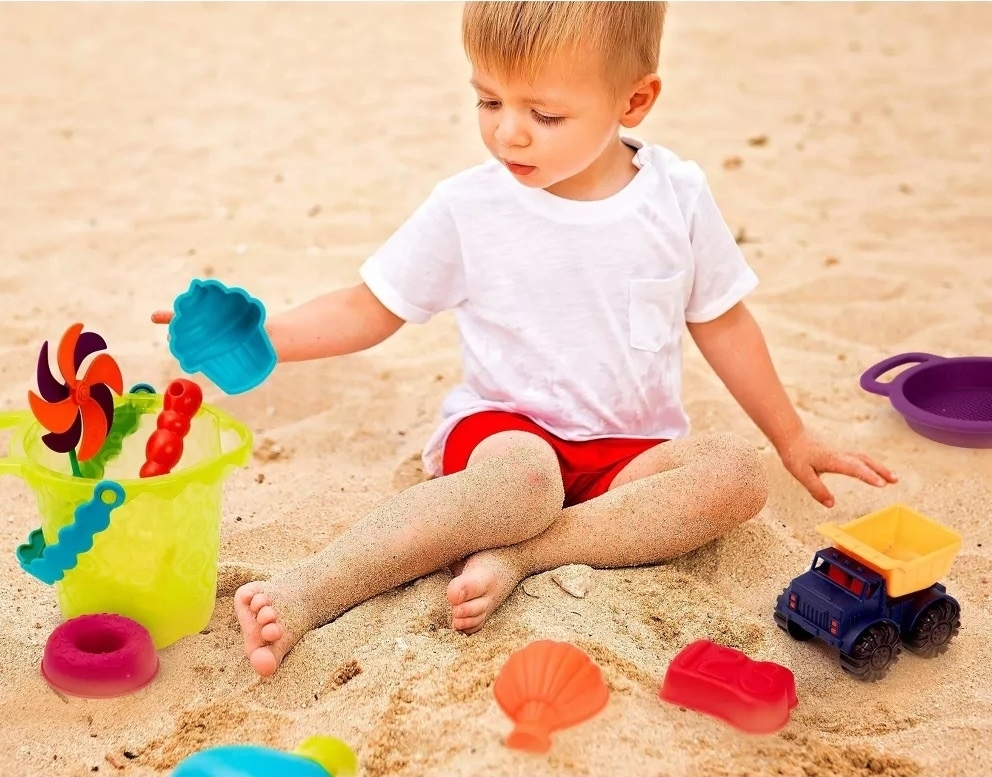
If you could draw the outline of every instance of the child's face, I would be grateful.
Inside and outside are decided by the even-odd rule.
[[[571,63],[568,69],[557,67],[545,67],[532,85],[524,79],[509,81],[475,67],[472,80],[479,99],[479,123],[483,141],[492,155],[504,164],[520,183],[530,187],[549,189],[578,175],[589,168],[616,142],[621,119],[625,112],[624,102],[614,98],[595,61],[590,56],[583,64]]]

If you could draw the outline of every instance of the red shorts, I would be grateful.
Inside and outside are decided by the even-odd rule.
[[[565,492],[564,507],[590,500],[605,493],[621,470],[641,453],[667,440],[660,439],[607,438],[576,442],[563,440],[550,433],[525,416],[501,411],[482,411],[459,421],[447,437],[443,453],[442,474],[447,475],[464,470],[475,447],[484,439],[500,432],[521,431],[536,435],[550,444],[558,458]]]

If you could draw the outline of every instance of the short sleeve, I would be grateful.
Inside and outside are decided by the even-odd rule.
[[[685,311],[685,320],[690,323],[702,323],[714,320],[729,310],[758,286],[758,278],[746,261],[730,229],[724,219],[704,178],[702,186],[688,222],[694,265],[692,290]]]
[[[456,222],[439,189],[435,188],[429,197],[385,243],[363,263],[359,271],[362,280],[383,305],[400,318],[413,323],[424,323],[437,313],[456,307],[465,297],[464,271],[459,237]]]

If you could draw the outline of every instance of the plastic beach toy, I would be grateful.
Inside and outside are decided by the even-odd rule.
[[[69,695],[87,698],[108,698],[129,694],[147,686],[157,675],[159,662],[150,634],[145,628],[133,620],[115,614],[94,614],[80,616],[60,624],[47,639],[41,666],[43,677],[54,689]]]
[[[138,474],[143,478],[167,474],[178,464],[183,452],[183,439],[189,432],[192,420],[202,403],[202,391],[196,383],[182,378],[171,382],[166,390],[163,401],[164,408],[157,418],[157,427],[150,437],[146,446],[146,461]]]
[[[952,446],[975,448],[992,448],[992,357],[942,357],[926,353],[905,353],[890,357],[869,368],[860,378],[860,387],[867,392],[889,397],[893,408],[903,415],[909,427],[926,438]],[[902,372],[889,383],[881,383],[878,379],[890,370],[908,364],[917,365]]]
[[[201,372],[227,394],[241,394],[261,384],[276,367],[277,355],[264,327],[265,315],[264,305],[241,288],[228,287],[214,279],[194,279],[188,290],[174,301],[174,316],[169,326],[169,349],[187,374]]]
[[[205,403],[197,413],[184,440],[183,460],[169,475],[146,478],[136,477],[145,458],[146,434],[137,432],[123,439],[121,453],[106,464],[106,478],[117,483],[127,495],[123,503],[114,509],[108,527],[93,536],[92,547],[79,555],[75,566],[54,583],[63,617],[69,619],[83,614],[114,613],[133,619],[148,629],[158,649],[196,632],[207,626],[215,605],[223,483],[233,469],[248,464],[252,439],[249,429],[220,410]],[[41,534],[47,547],[60,543],[60,530],[75,522],[77,508],[92,499],[97,480],[72,476],[67,457],[51,450],[41,438],[47,431],[27,412],[0,413],[0,427],[12,428],[8,456],[0,458],[0,474],[19,475],[34,492],[41,517]],[[127,404],[151,426],[164,405],[162,395],[132,394],[115,400],[118,410]]]
[[[137,431],[141,423],[142,415],[125,397],[125,401],[114,408],[112,425],[105,441],[99,452],[92,458],[84,462],[78,462],[78,476],[93,479],[103,478],[107,464],[121,453],[125,438]],[[155,389],[147,383],[139,383],[129,389],[128,394],[156,394]]]
[[[841,668],[847,675],[860,681],[875,682],[884,678],[904,647],[923,657],[933,658],[945,652],[960,628],[960,605],[939,580],[948,573],[963,542],[960,534],[903,505],[895,504],[843,524],[824,523],[816,529],[831,540],[831,546],[817,551],[808,570],[794,578],[776,599],[773,617],[777,625],[796,641],[820,640],[836,650]]]
[[[698,640],[687,646],[674,658],[667,671],[659,694],[663,700],[716,717],[746,733],[769,734],[779,730],[789,721],[791,711],[798,703],[793,672],[775,662],[760,662],[735,649],[718,645],[708,640]]]
[[[840,525],[824,523],[815,527],[819,533],[831,540],[833,546],[877,572],[884,579],[888,596],[899,597],[928,588],[945,576],[950,570],[963,543],[963,538],[959,533],[901,504],[895,504]]]
[[[585,652],[568,643],[542,640],[530,644],[510,656],[497,678],[493,690],[498,704],[515,725],[505,743],[509,747],[536,753],[546,753],[551,747],[550,735],[558,730],[577,725],[598,714],[608,703],[609,693],[600,669]]]
[[[88,461],[98,454],[111,428],[114,414],[114,394],[121,395],[123,391],[123,380],[119,366],[108,353],[98,353],[81,376],[79,370],[86,359],[107,347],[106,341],[98,333],[83,331],[83,324],[77,323],[68,328],[60,340],[57,357],[61,381],[53,375],[50,368],[48,342],[44,342],[40,351],[37,369],[38,394],[28,391],[29,406],[36,418],[50,432],[41,439],[53,451],[69,454],[74,474],[79,475],[78,461]]]
[[[61,528],[56,542],[51,545],[47,544],[41,529],[32,530],[27,542],[17,549],[16,554],[22,569],[41,581],[50,585],[62,579],[68,571],[76,566],[79,556],[91,548],[95,535],[109,527],[111,512],[124,503],[125,493],[119,484],[104,480],[96,486],[92,499],[76,508],[73,522]]]
[[[194,753],[179,763],[171,777],[273,777],[284,775],[288,777],[355,777],[358,772],[358,761],[356,755],[348,745],[339,739],[323,736],[314,736],[305,740],[292,752],[288,753],[269,748],[251,745],[232,745],[216,747]]]

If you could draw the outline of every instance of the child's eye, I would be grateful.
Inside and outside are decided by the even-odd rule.
[[[565,117],[559,116],[548,116],[534,111],[533,114],[535,119],[540,123],[548,125],[557,125],[562,123],[565,121]]]
[[[499,102],[497,101],[478,99],[476,107],[478,108],[490,110],[496,110],[499,106]]]

